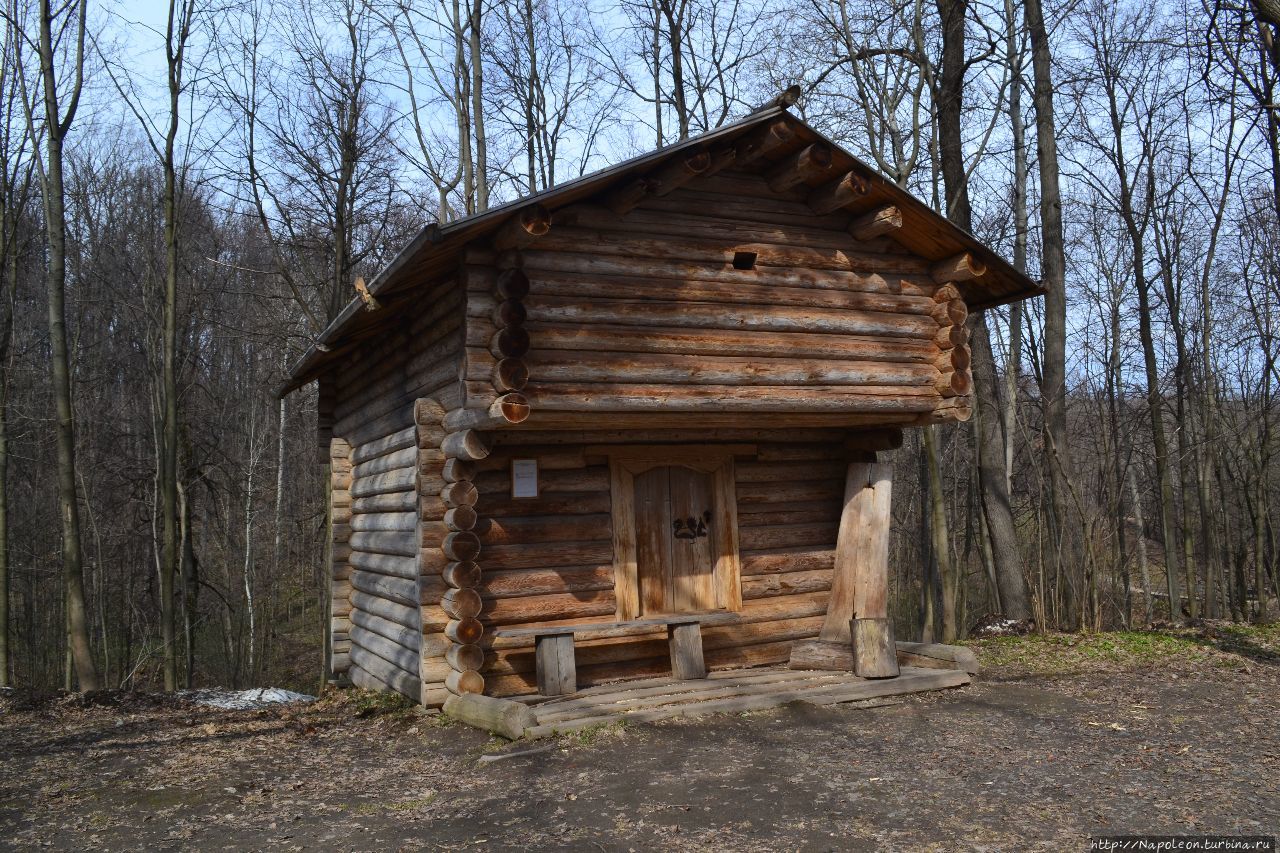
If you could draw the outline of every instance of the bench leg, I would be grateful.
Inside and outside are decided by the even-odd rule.
[[[707,673],[704,659],[700,623],[670,625],[668,629],[673,678],[680,680],[701,679],[706,677]]]
[[[570,694],[576,692],[576,666],[574,648],[574,639],[572,634],[541,636],[536,638],[536,666],[539,691],[542,695],[551,696]]]

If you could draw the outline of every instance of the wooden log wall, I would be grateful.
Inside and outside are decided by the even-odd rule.
[[[331,583],[330,624],[330,674],[336,678],[346,674],[350,666],[350,634],[351,626],[350,539],[352,465],[349,444],[341,438],[330,438],[328,442],[331,481],[329,526],[331,539],[329,549]]]
[[[479,620],[488,630],[494,627],[609,622],[616,620],[608,460],[587,454],[587,447],[625,443],[752,444],[756,455],[738,458],[735,467],[743,600],[741,612],[716,614],[703,632],[706,660],[712,671],[787,661],[793,641],[816,636],[823,622],[831,581],[846,462],[858,444],[857,433],[824,429],[773,431],[722,429],[682,433],[670,430],[632,431],[515,431],[490,433],[491,454],[475,463],[479,521],[475,526],[484,572],[476,587],[481,601]],[[611,679],[665,674],[671,668],[665,630],[638,637],[606,636],[577,642],[579,684],[584,686]],[[488,695],[506,696],[537,692],[532,640],[496,639],[486,630],[482,673]],[[510,465],[512,458],[535,458],[539,465],[539,498],[511,499]]]
[[[396,308],[398,325],[360,345],[337,375],[332,430],[349,445],[349,522],[341,533],[345,547],[349,622],[349,677],[357,686],[399,692],[416,701],[443,701],[443,644],[423,640],[424,615],[440,601],[439,565],[422,566],[419,496],[424,481],[440,477],[430,469],[432,454],[438,458],[440,434],[423,434],[415,418],[415,401],[428,396],[451,404],[462,401],[457,379],[462,345],[463,297],[451,281],[426,291],[412,306]],[[425,572],[434,574],[435,580],[422,581]]]
[[[620,215],[617,205],[581,203],[557,212],[548,231],[520,251],[520,269],[508,275],[522,295],[514,299],[497,291],[497,281],[476,271],[468,288],[468,406],[488,406],[496,392],[486,383],[503,359],[522,354],[515,377],[533,411],[808,412],[850,416],[848,423],[918,423],[966,416],[967,368],[963,322],[964,306],[945,269],[905,251],[891,236],[903,220],[892,207],[855,215],[814,202],[815,186],[846,201],[859,196],[858,181],[821,173],[829,159],[807,148],[771,167],[703,173],[669,194],[643,193]]]

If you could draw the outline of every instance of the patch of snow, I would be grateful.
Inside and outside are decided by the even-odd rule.
[[[315,701],[316,697],[277,688],[260,688],[238,691],[213,688],[187,691],[180,694],[195,704],[231,710],[251,710],[273,705]]]

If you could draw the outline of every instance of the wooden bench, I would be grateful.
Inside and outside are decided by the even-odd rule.
[[[586,637],[598,634],[617,636],[648,633],[664,626],[667,630],[673,677],[680,680],[705,678],[707,673],[703,653],[701,631],[701,617],[680,615],[665,617],[655,617],[619,622],[594,623],[574,626],[558,626],[496,629],[492,635],[503,638],[534,638],[538,688],[541,695],[556,696],[577,692],[577,681],[574,642],[575,635]]]

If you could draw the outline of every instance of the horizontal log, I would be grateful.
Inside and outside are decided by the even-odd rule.
[[[352,519],[364,514],[371,514],[403,512],[412,512],[415,506],[417,496],[415,491],[403,491],[379,494],[353,499],[351,503]]]
[[[438,445],[434,444],[426,447],[420,446],[417,451],[416,466],[420,475],[431,477],[438,477],[441,469],[447,457],[443,451],[439,449]]]
[[[738,483],[756,483],[779,482],[793,484],[800,482],[838,479],[843,480],[845,476],[845,466],[842,459],[834,460],[821,459],[817,460],[774,461],[764,462],[746,460],[738,462],[735,467],[735,476]]]
[[[796,501],[826,500],[843,494],[843,485],[836,479],[825,481],[794,484],[778,483],[739,483],[736,488],[736,496],[740,507],[762,504],[784,504]]]
[[[404,531],[413,530],[417,521],[417,514],[409,510],[408,512],[363,513],[352,517],[351,524],[352,530],[357,532],[370,531]]]
[[[406,648],[387,638],[358,626],[353,626],[351,633],[352,642],[392,664],[408,672],[417,672],[419,668],[419,652],[415,649]]]
[[[637,326],[795,332],[931,339],[937,334],[937,323],[928,316],[862,310],[752,305],[748,304],[716,305],[675,301],[604,299],[591,302],[566,297],[532,296],[528,303],[531,321],[539,323],[606,323]]]
[[[420,694],[420,681],[417,675],[406,671],[358,645],[353,644],[350,654],[352,663],[351,675],[353,683],[368,689],[384,689],[396,691],[416,702]],[[364,683],[360,682],[366,678],[370,679]],[[357,675],[357,668],[362,674]]]
[[[865,241],[897,232],[902,226],[902,216],[897,206],[887,205],[855,217],[850,224],[848,230],[850,234],[859,240]]]
[[[352,464],[358,465],[414,445],[416,441],[415,427],[409,426],[391,434],[355,447],[351,451],[350,460]]]
[[[712,267],[695,271],[688,278],[696,280],[708,276],[713,280],[733,281],[732,272],[740,282],[758,284],[756,270],[767,267],[774,276],[787,274],[783,270],[798,268],[809,273],[808,280],[834,287],[847,279],[835,273],[853,273],[910,276],[921,290],[933,291],[927,284],[930,267],[928,261],[913,255],[863,251],[861,246],[848,240],[842,247],[816,247],[770,242],[737,242],[689,236],[658,236],[638,232],[604,231],[593,229],[564,228],[543,242],[534,263],[543,266],[541,252],[580,253],[588,246],[593,254],[581,259],[593,274],[647,277],[681,280],[682,263]],[[756,255],[755,270],[740,270],[731,267],[737,255],[743,251]],[[537,293],[545,273],[531,272],[532,293]],[[563,257],[550,268],[563,267],[573,257]],[[617,259],[610,265],[609,256]]]
[[[415,468],[410,467],[371,476],[359,478],[353,481],[350,490],[352,497],[356,498],[385,493],[405,491],[411,491],[415,489],[417,472]]]
[[[838,524],[830,521],[823,521],[819,523],[784,525],[775,525],[744,528],[739,531],[740,548],[744,550],[756,550],[780,548],[804,548],[834,546]]]
[[[355,466],[352,472],[354,477],[361,478],[386,472],[407,468],[412,468],[416,464],[418,452],[416,446],[410,446],[397,451],[380,456]]]
[[[360,551],[354,551],[349,558],[349,563],[352,568],[376,574],[406,579],[411,581],[416,580],[418,573],[416,561],[413,556],[396,556],[384,554],[365,553]]]
[[[684,302],[708,302],[735,305],[750,303],[762,306],[783,306],[803,308],[825,308],[917,314],[931,313],[936,303],[927,296],[886,292],[888,287],[861,290],[758,284],[750,282],[694,281],[682,282],[675,286],[666,280],[626,276],[586,276],[570,273],[555,273],[539,279],[530,298],[546,296],[575,297],[581,300],[598,299],[605,293],[611,299],[670,301],[674,293]],[[538,346],[544,345],[535,334],[530,341]]]
[[[599,253],[591,254],[566,250],[531,253],[530,262],[535,280],[549,272],[601,277],[641,276],[678,282],[699,281],[832,289],[836,290],[893,293],[917,296],[931,296],[935,288],[918,258],[886,254],[856,253],[846,250],[829,250],[824,267],[790,266],[759,266],[748,272],[731,268],[732,256],[719,244],[719,249],[704,249],[695,244],[699,260],[682,260],[647,256],[642,267],[622,252],[639,250],[639,244],[616,245],[617,256]],[[769,254],[781,248],[756,244],[740,245],[734,250],[764,251],[766,257],[775,257],[781,262],[788,258]],[[805,258],[808,263],[820,263],[820,257]],[[680,245],[667,241],[669,251]],[[520,356],[522,352],[502,352],[506,355]]]
[[[771,385],[927,385],[936,382],[938,371],[932,365],[889,361],[831,361],[812,359],[757,358],[647,353],[608,353],[574,352],[563,355],[547,352],[529,358],[541,382],[582,383],[586,382]]]
[[[415,557],[418,552],[418,539],[413,531],[404,532],[369,532],[353,533],[350,540],[353,550],[362,551],[373,554],[383,554],[407,557]]]
[[[839,507],[831,501],[804,501],[789,505],[784,508],[776,506],[760,506],[744,507],[738,511],[738,520],[740,529],[751,527],[765,527],[777,525],[803,524],[833,522],[839,516]]]
[[[734,357],[742,356],[862,360],[931,363],[939,351],[935,342],[906,339],[807,333],[658,327],[639,328],[621,325],[599,325],[539,324],[536,330],[538,349],[531,358],[540,359],[555,351],[613,351],[637,353],[648,352],[693,355],[701,354]]]
[[[937,391],[930,386],[838,386],[820,385],[797,387],[723,385],[631,385],[596,383],[563,384],[541,383],[529,394],[532,404],[540,410],[585,412],[623,410],[648,411],[741,411],[764,412],[837,411],[849,413],[889,413],[900,415],[933,411],[939,399]]]
[[[611,516],[607,514],[574,514],[557,516],[535,516],[520,518],[485,518],[478,523],[474,531],[486,550],[493,546],[504,545],[578,541],[602,541],[611,540]]]
[[[446,429],[453,432],[469,429],[489,429],[506,427],[522,423],[530,415],[530,407],[524,396],[518,393],[509,393],[498,397],[485,409],[455,409],[450,411],[443,423]]]
[[[477,469],[485,471],[507,470],[515,457],[536,457],[540,471],[565,470],[581,469],[588,467],[582,447],[568,447],[556,445],[539,446],[525,441],[521,432],[521,440],[518,445],[505,452],[494,454],[476,465]]]
[[[930,269],[930,274],[934,281],[941,283],[962,282],[977,278],[985,274],[987,269],[985,264],[968,252],[963,252],[933,264]]]
[[[383,637],[405,648],[414,648],[419,644],[421,636],[420,632],[383,618],[373,613],[357,609],[352,613],[351,620],[353,624]]]
[[[607,467],[599,465],[589,468],[539,471],[539,494],[565,492],[601,492],[607,494],[609,489],[609,473]],[[490,496],[509,495],[511,490],[511,477],[509,465],[497,470],[478,472],[475,485],[485,497],[481,509],[484,515],[489,515],[488,502]],[[541,498],[528,499],[528,506],[534,506]]]
[[[537,568],[551,566],[594,565],[612,564],[613,550],[611,542],[601,542],[501,545],[489,546],[484,549],[483,567],[486,572],[499,569]]]
[[[430,428],[438,426],[446,413],[446,409],[440,401],[433,397],[423,397],[415,400],[413,407],[413,421],[420,428]]]
[[[830,572],[834,567],[835,549],[801,550],[787,549],[783,551],[750,553],[743,550],[741,557],[741,576],[749,576],[798,572]]]
[[[612,589],[580,594],[559,594],[500,599],[485,599],[482,619],[490,625],[516,624],[554,620],[574,619],[616,613],[617,606]]]
[[[362,609],[367,609],[388,620],[413,628],[419,627],[416,614],[419,603],[419,592],[416,580],[374,573],[361,570],[352,571],[351,583],[354,589],[351,595],[352,604]],[[363,606],[370,603],[366,597],[381,599],[414,611],[412,615],[398,609],[389,610],[384,607],[376,610]]]
[[[441,449],[447,456],[472,461],[483,459],[489,455],[490,450],[488,444],[477,431],[468,429],[446,435],[441,444]]]
[[[896,656],[900,665],[915,666],[938,669],[954,669],[977,675],[980,669],[977,657],[973,650],[966,647],[942,644],[906,642],[898,641],[896,645]]]
[[[511,740],[521,738],[526,731],[536,725],[536,715],[533,709],[522,703],[504,699],[479,695],[479,690],[460,691],[463,695],[451,696],[444,701],[443,709],[446,714],[467,724]]]
[[[810,207],[815,213],[824,214],[845,206],[864,196],[870,190],[870,180],[856,172],[850,171],[841,177],[815,189],[809,194],[807,201]]]
[[[522,596],[593,592],[612,589],[614,584],[614,572],[611,564],[592,567],[573,567],[492,571],[486,572],[476,587],[482,598],[506,598]]]
[[[483,507],[486,516],[496,518],[538,516],[553,516],[580,513],[607,513],[611,510],[610,494],[606,491],[566,492],[549,492],[541,489],[537,498],[512,498],[507,494],[487,492],[484,498]]]
[[[742,594],[744,601],[774,596],[781,596],[830,590],[832,582],[832,573],[828,571],[811,571],[749,576],[742,579]]]

